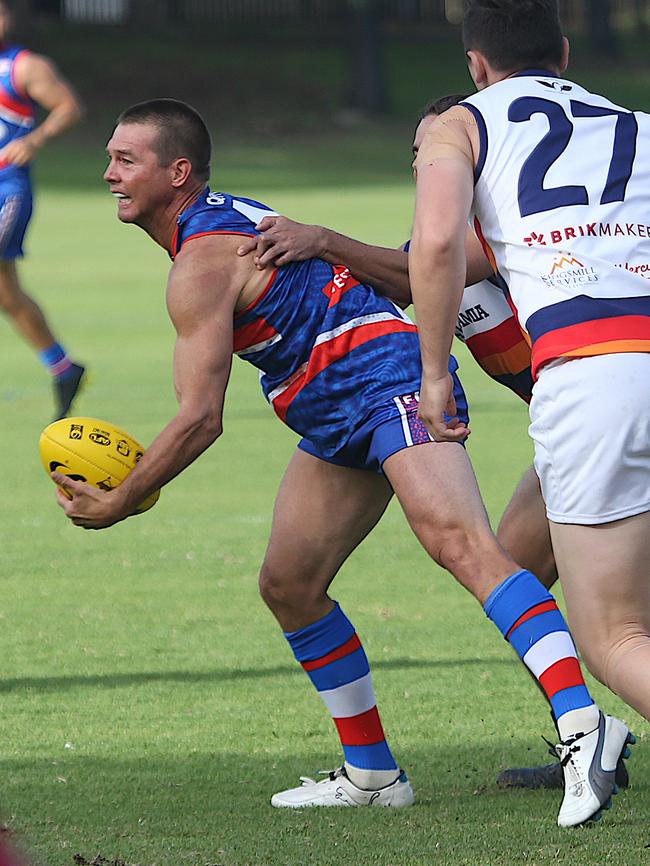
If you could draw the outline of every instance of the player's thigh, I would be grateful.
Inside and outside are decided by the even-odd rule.
[[[448,570],[482,602],[496,585],[516,570],[515,564],[500,546],[492,532],[471,464],[464,448],[457,443],[436,443],[432,442],[401,450],[386,460],[383,467],[410,525],[423,546],[436,561]]]
[[[592,664],[599,665],[599,657],[628,636],[642,632],[650,635],[650,511],[618,521],[599,525],[577,525],[550,523],[550,529],[558,570],[566,601],[570,624],[581,651]]]
[[[538,578],[548,587],[552,586],[557,578],[547,516],[538,478],[532,465],[522,478],[505,510],[498,527],[497,536],[500,543],[519,564],[535,573]]]
[[[292,458],[280,486],[274,509],[272,528],[263,570],[270,572],[282,579],[294,581],[317,581],[326,587],[349,555],[375,525],[385,510],[392,495],[391,487],[381,475],[372,472],[333,465],[297,448]]]

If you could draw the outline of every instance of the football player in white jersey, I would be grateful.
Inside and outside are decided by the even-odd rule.
[[[257,267],[262,270],[318,256],[331,263],[345,261],[357,278],[363,279],[402,306],[411,304],[405,248],[393,249],[366,244],[322,226],[302,224],[286,217],[274,215],[263,219],[256,227],[262,234],[244,241],[238,251],[239,256],[255,255]],[[465,289],[457,322],[456,336],[467,344],[475,359],[488,375],[510,388],[527,403],[531,400],[530,350],[502,288],[489,280],[484,280]],[[514,493],[502,517],[497,534],[498,539],[514,558],[535,573],[549,590],[557,578],[547,519],[537,476],[532,466],[526,473]],[[561,763],[556,762],[540,766],[505,770],[496,782],[504,787],[563,788],[564,782]],[[468,97],[459,95],[447,95],[431,101],[422,111],[414,134],[412,149],[415,158],[421,143],[436,117]],[[468,249],[468,276],[490,270],[481,251],[474,253],[470,242]],[[619,788],[628,786],[627,770],[621,758],[616,771],[616,783]]]
[[[465,266],[464,233],[470,215],[492,265],[505,277],[519,322],[531,340],[535,385],[530,409],[536,466],[544,496],[558,572],[563,585],[574,637],[592,673],[645,717],[650,718],[650,484],[650,290],[643,269],[650,260],[650,229],[645,218],[650,202],[650,117],[615,105],[561,77],[568,63],[568,42],[562,37],[555,0],[468,0],[462,32],[471,75],[479,92],[434,122],[418,153],[416,214],[409,264],[412,291],[418,316],[424,367],[420,414],[435,439],[452,442],[458,435],[442,421],[442,409],[451,410],[449,387],[440,361],[449,351],[464,283]],[[590,779],[614,768],[606,741],[612,727],[594,714],[591,727],[560,746],[560,754],[579,751]]]

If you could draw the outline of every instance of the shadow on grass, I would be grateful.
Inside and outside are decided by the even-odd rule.
[[[25,690],[48,692],[78,687],[86,687],[111,689],[153,682],[214,683],[243,680],[255,680],[286,676],[305,676],[298,666],[282,665],[270,668],[249,668],[237,669],[227,668],[208,671],[147,671],[115,674],[79,675],[32,677],[22,677],[0,680],[0,693],[7,693]],[[517,664],[515,659],[496,659],[488,660],[479,657],[455,659],[412,659],[404,658],[371,662],[373,670],[401,670],[430,668],[434,669],[473,666],[479,666],[483,669],[498,665]]]
[[[298,812],[271,809],[268,798],[274,791],[298,783],[298,774],[331,763],[333,756],[297,743],[291,758],[262,752],[244,739],[240,753],[211,751],[158,754],[100,758],[73,754],[56,762],[40,759],[2,761],[2,801],[11,816],[9,823],[31,845],[35,863],[62,866],[95,859],[141,866],[334,866],[343,862],[360,866],[463,866],[511,866],[525,862],[541,864],[610,862],[612,845],[617,846],[617,862],[632,866],[646,863],[645,790],[623,793],[601,828],[570,837],[555,824],[560,792],[502,791],[493,780],[504,759],[521,758],[525,744],[487,736],[481,747],[456,743],[450,730],[428,747],[406,751],[405,758],[418,798],[413,809],[344,809]]]

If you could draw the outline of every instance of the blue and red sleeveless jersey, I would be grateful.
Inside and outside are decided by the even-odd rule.
[[[376,295],[370,286],[359,283],[344,265],[331,265],[317,258],[274,269],[264,291],[250,306],[235,317],[234,352],[260,369],[262,390],[280,419],[302,436],[316,444],[325,456],[331,456],[343,446],[366,416],[393,396],[418,391],[421,380],[421,365],[417,329],[410,319],[388,299]],[[275,212],[252,200],[206,190],[179,218],[171,256],[194,238],[212,234],[258,235],[254,225]],[[458,368],[454,359],[450,359],[450,371]]]
[[[36,104],[16,85],[14,72],[17,59],[27,51],[21,46],[0,46],[0,149],[10,142],[26,135],[31,132],[35,124]],[[0,182],[12,175],[28,177],[29,171],[27,166],[22,167],[11,165],[0,160]]]

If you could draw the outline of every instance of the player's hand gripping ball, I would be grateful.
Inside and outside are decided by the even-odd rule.
[[[105,421],[84,417],[73,417],[59,420],[47,426],[40,436],[39,449],[42,462],[47,474],[56,471],[73,479],[86,482],[103,490],[110,490],[118,486],[134,468],[144,453],[143,447],[126,432]],[[148,497],[133,513],[138,514],[150,509],[159,498],[159,490]]]

